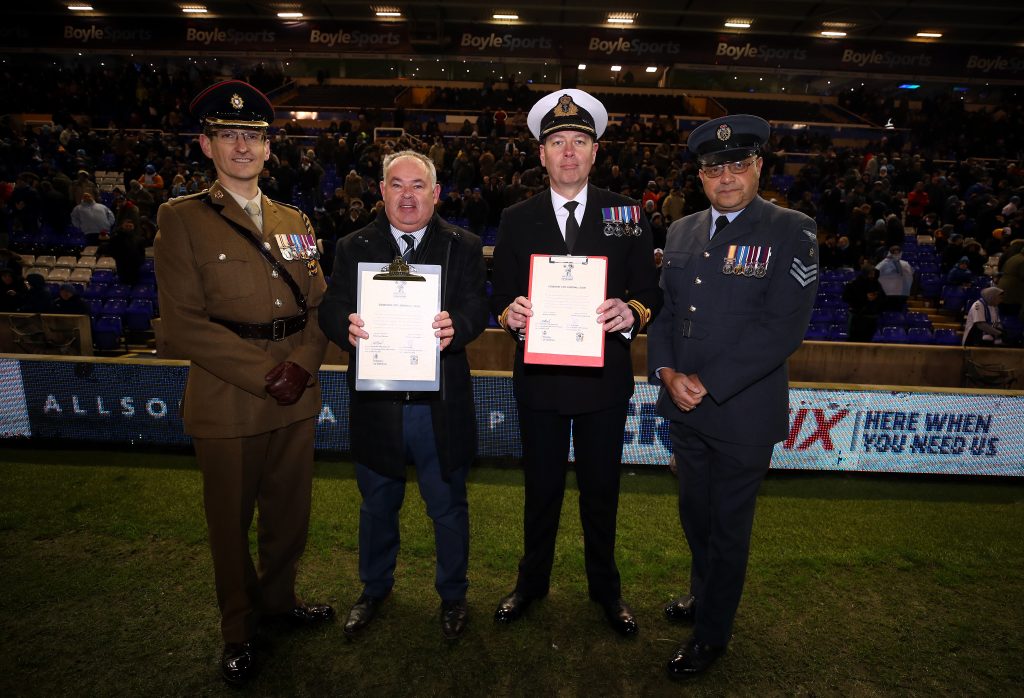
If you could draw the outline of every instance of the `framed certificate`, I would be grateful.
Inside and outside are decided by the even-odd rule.
[[[440,384],[440,359],[439,340],[432,325],[441,305],[441,265],[417,265],[407,268],[403,263],[401,273],[394,273],[391,265],[363,262],[358,264],[357,312],[364,321],[364,329],[370,337],[357,341],[355,390],[376,391],[438,391]]]
[[[533,313],[526,325],[524,362],[532,364],[543,364],[598,367],[603,366],[605,333],[603,325],[597,322],[597,307],[606,299],[607,277],[607,257],[561,256],[535,254],[531,256],[529,292]]]

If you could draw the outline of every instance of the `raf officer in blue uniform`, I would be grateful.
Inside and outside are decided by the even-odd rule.
[[[515,590],[500,601],[494,619],[505,624],[517,620],[532,602],[547,595],[565,486],[570,434],[573,439],[589,596],[600,605],[610,626],[621,635],[635,635],[639,629],[634,614],[622,598],[620,577],[614,558],[614,548],[624,425],[634,385],[629,343],[649,321],[660,301],[650,228],[636,200],[589,185],[588,178],[608,118],[601,102],[581,90],[563,89],[541,98],[529,113],[528,125],[539,142],[540,159],[550,178],[550,188],[503,211],[493,262],[492,313],[517,342],[513,379],[524,451],[525,506],[524,517],[524,549]],[[593,368],[525,364],[523,332],[533,307],[528,297],[531,254],[566,254],[608,257],[606,300],[590,311],[604,330],[604,366]]]
[[[769,139],[769,124],[756,116],[736,115],[711,120],[691,132],[687,146],[700,163],[700,179],[712,207],[674,222],[668,232],[661,277],[665,305],[649,330],[648,357],[652,383],[660,385],[658,412],[671,421],[670,433],[678,468],[680,517],[692,555],[689,594],[666,605],[665,614],[670,621],[693,624],[693,635],[671,657],[666,670],[675,679],[704,672],[726,649],[744,583],[757,492],[770,464],[774,444],[786,438],[788,426],[788,380],[786,361],[802,342],[815,298],[818,273],[816,225],[808,216],[766,202],[756,193],[762,166],[760,147]]]

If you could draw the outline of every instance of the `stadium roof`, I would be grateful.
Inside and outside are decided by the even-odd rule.
[[[8,16],[69,15],[69,4],[91,5],[93,10],[84,14],[118,17],[181,17],[184,7],[205,7],[209,18],[279,21],[278,12],[301,12],[304,20],[377,21],[377,11],[384,9],[401,13],[399,18],[382,20],[408,22],[415,32],[444,34],[446,23],[502,23],[492,17],[497,13],[516,14],[519,19],[504,21],[515,25],[550,28],[559,26],[570,32],[574,27],[619,26],[607,24],[612,12],[634,21],[629,26],[641,30],[724,33],[749,31],[759,36],[818,37],[823,30],[845,32],[848,39],[874,41],[879,49],[886,49],[886,42],[936,41],[969,46],[1024,46],[1024,3],[1014,0],[982,0],[976,4],[949,0],[869,0],[847,1],[825,0],[691,0],[495,0],[487,3],[471,0],[385,0],[377,1],[331,0],[291,2],[258,2],[243,0],[83,0],[48,1],[16,4],[7,9]],[[724,27],[729,19],[750,22],[749,30]],[[941,34],[941,38],[919,38],[918,32]]]

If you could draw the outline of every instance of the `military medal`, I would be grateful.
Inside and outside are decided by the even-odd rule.
[[[733,274],[739,276],[744,274],[747,257],[750,250],[749,246],[740,246],[739,248],[737,261],[732,271]]]
[[[620,236],[637,237],[641,235],[642,229],[639,223],[640,211],[640,206],[622,206],[618,207],[601,208],[605,236]]]
[[[314,236],[310,234],[276,234],[275,238],[282,255],[287,261],[302,260],[316,260],[320,256],[316,246],[316,242]]]
[[[757,264],[756,263],[754,275],[758,278],[762,278],[766,276],[768,264],[771,254],[771,247],[762,247],[763,252],[759,254]]]
[[[759,257],[760,251],[760,247],[750,247],[750,253],[747,258],[743,272],[744,276],[751,277],[754,275],[757,258]]]
[[[310,259],[306,263],[307,269],[310,277],[315,276],[319,273],[319,269],[316,260]]]
[[[728,249],[728,256],[724,258],[724,263],[721,271],[725,274],[731,274],[736,262],[737,245],[730,245]]]

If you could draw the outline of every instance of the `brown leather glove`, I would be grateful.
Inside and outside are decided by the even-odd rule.
[[[274,367],[265,377],[267,393],[277,401],[279,405],[285,406],[293,404],[300,399],[309,382],[310,374],[300,366],[290,361],[285,361]]]

